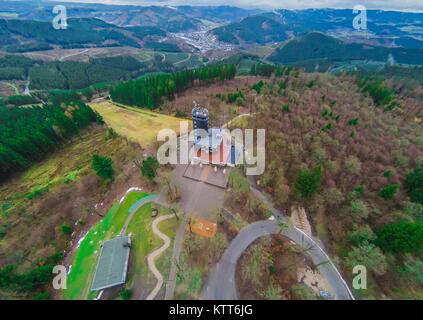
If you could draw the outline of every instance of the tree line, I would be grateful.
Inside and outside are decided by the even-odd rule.
[[[24,108],[9,108],[0,105],[0,181],[4,179],[14,172],[23,170],[35,162],[39,161],[67,140],[78,133],[81,129],[86,127],[92,122],[96,121],[101,122],[101,117],[85,104],[81,102],[74,102],[66,106],[53,105],[35,106]]]
[[[236,66],[231,64],[224,64],[194,69],[189,69],[168,74],[160,74],[148,77],[144,77],[119,84],[111,89],[110,94],[112,99],[117,102],[124,104],[153,109],[157,108],[165,99],[169,100],[173,99],[175,94],[183,91],[197,84],[207,84],[218,80],[223,81],[233,79],[236,73]]]

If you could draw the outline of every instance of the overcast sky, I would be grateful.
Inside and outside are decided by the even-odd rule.
[[[203,5],[218,5],[222,4],[227,5],[231,5],[245,7],[251,7],[267,9],[276,8],[300,9],[303,8],[351,8],[358,4],[364,5],[370,9],[375,9],[413,11],[423,11],[423,0],[363,0],[359,1],[347,0],[64,0],[66,1],[54,0],[61,2],[85,2],[94,3],[117,4],[126,4],[149,5],[153,4],[160,5],[176,5],[180,4]]]

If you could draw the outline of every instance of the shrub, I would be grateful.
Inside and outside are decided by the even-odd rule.
[[[383,176],[389,179],[390,178],[392,178],[392,171],[390,170],[386,170],[385,172],[384,170]]]
[[[113,164],[111,158],[101,156],[97,154],[94,154],[92,158],[92,167],[96,173],[98,177],[102,179],[103,180],[108,180],[113,178],[114,174]]]
[[[308,87],[306,88],[313,88],[316,84],[317,83],[313,80],[312,80],[308,82],[306,86]]]
[[[347,123],[349,126],[354,126],[358,125],[358,123],[359,119],[357,118],[353,118],[355,119],[349,119]]]
[[[423,223],[419,222],[414,223],[406,222],[401,222],[399,223],[394,223],[386,225],[380,229],[376,231],[377,239],[375,243],[381,248],[386,251],[397,253],[410,252],[417,252],[423,248]]]
[[[309,170],[301,170],[297,176],[295,184],[295,188],[297,192],[302,198],[307,199],[311,199],[317,192],[320,189],[321,185],[322,174],[320,166],[319,166]]]
[[[370,227],[370,226],[366,225],[365,226],[359,227],[350,233],[348,238],[351,243],[355,245],[359,245],[366,242],[371,242],[375,240],[376,236]]]
[[[379,191],[379,195],[384,199],[386,200],[390,200],[393,199],[399,188],[399,185],[397,184],[391,184],[384,187]]]
[[[45,193],[48,192],[48,188],[47,187],[41,188],[37,187],[30,191],[26,196],[26,197],[28,200],[32,200],[39,197],[40,196]]]
[[[359,159],[357,157],[353,156],[349,156],[344,162],[345,168],[349,173],[354,174],[358,174],[361,170],[361,163]]]
[[[282,107],[282,111],[288,113],[290,112],[290,108],[289,104],[284,104]]]
[[[143,176],[148,178],[151,181],[153,181],[157,174],[157,170],[159,167],[159,163],[157,159],[155,157],[149,156],[147,159],[143,160],[142,164],[140,169]]]
[[[175,116],[175,117],[180,118],[186,118],[188,116],[186,112],[182,111],[178,111],[180,110],[176,111]]]
[[[354,195],[358,197],[362,197],[364,194],[365,190],[363,186],[357,186],[354,190]]]
[[[395,90],[389,87],[383,82],[379,80],[377,81],[370,81],[367,79],[363,80],[365,81],[361,81],[360,87],[372,97],[374,101],[377,106],[382,106],[387,105],[392,103],[395,98]]]
[[[356,218],[364,219],[368,217],[369,213],[369,210],[365,202],[364,202],[360,200],[355,200],[351,202],[350,211],[352,215]]]
[[[323,127],[322,128],[321,130],[323,131],[327,131],[331,130],[333,126],[331,125],[333,124],[329,123],[327,124]]]
[[[133,294],[132,290],[128,289],[122,289],[119,294],[120,298],[123,300],[130,300]]]
[[[69,225],[65,224],[62,224],[60,227],[61,230],[63,234],[68,235],[72,233],[72,229]]]
[[[346,261],[349,267],[352,268],[357,265],[363,265],[377,275],[382,275],[386,273],[388,266],[386,258],[380,249],[372,244],[366,242],[356,247],[353,247],[347,256]]]
[[[107,135],[106,140],[115,139],[119,136],[118,135],[116,131],[112,128],[109,128],[108,131]]]
[[[423,262],[418,260],[415,260],[410,257],[407,257],[405,262],[404,265],[400,271],[402,272],[403,276],[413,284],[417,283],[418,284],[423,285]]]
[[[405,208],[404,210],[407,215],[411,216],[418,221],[423,221],[423,205],[418,203],[408,202],[407,204],[406,202]]]
[[[258,82],[253,85],[252,84],[252,89],[256,91],[259,95],[260,94],[262,89],[264,86],[264,82],[261,80]]]
[[[423,168],[416,168],[407,175],[404,184],[406,191],[412,202],[416,202],[422,204],[423,204]]]

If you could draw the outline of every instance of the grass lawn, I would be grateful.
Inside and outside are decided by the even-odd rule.
[[[181,119],[174,117],[157,113],[144,109],[132,107],[121,106],[109,101],[98,103],[94,103],[90,105],[91,107],[102,115],[106,123],[114,129],[118,134],[126,137],[130,140],[139,143],[143,148],[152,147],[157,140],[157,134],[161,129],[168,128],[172,129],[179,134],[179,128]]]
[[[127,287],[132,288],[139,280],[143,285],[142,289],[146,294],[155,286],[156,280],[153,275],[149,272],[147,262],[147,257],[150,253],[163,245],[163,241],[155,235],[152,230],[152,222],[154,218],[151,217],[152,204],[150,203],[141,207],[134,216],[129,225],[127,230],[127,234],[131,234],[132,244],[131,261]],[[156,261],[156,265],[166,280],[170,266],[170,259],[173,247],[173,242],[178,222],[175,217],[161,222],[158,226],[159,230],[168,236],[171,240],[170,247]],[[154,206],[158,209],[160,215],[167,215],[171,213],[168,208],[159,207],[155,204]],[[146,287],[146,283],[151,284],[151,286]]]
[[[88,233],[81,243],[79,247],[75,253],[71,271],[68,276],[67,281],[67,290],[64,291],[63,298],[71,300],[84,299],[95,297],[95,293],[91,293],[90,290],[100,249],[100,245],[102,241],[111,239],[117,235],[121,230],[128,216],[128,209],[138,200],[148,194],[141,192],[130,192],[122,203],[115,204],[104,218],[97,223]]]
[[[167,53],[163,53],[166,57],[166,61],[174,65],[179,63],[189,58],[190,56],[190,54],[182,52],[172,53],[173,52],[169,52]]]

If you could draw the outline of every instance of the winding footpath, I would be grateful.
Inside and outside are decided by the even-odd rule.
[[[157,279],[157,283],[154,289],[150,293],[146,299],[147,300],[152,300],[156,297],[162,286],[164,281],[162,275],[159,271],[155,265],[154,261],[159,257],[167,250],[170,245],[170,241],[169,237],[162,233],[158,228],[158,224],[163,221],[173,218],[176,215],[172,214],[164,216],[160,216],[155,219],[152,224],[152,229],[154,234],[158,236],[164,242],[163,246],[149,254],[147,258],[148,266],[149,269]],[[122,235],[126,234],[128,226],[136,212],[145,204],[153,202],[161,205],[167,207],[167,204],[160,201],[160,197],[156,194],[152,194],[144,197],[135,202],[128,210],[129,214],[122,229],[120,233]],[[126,194],[121,200],[122,203],[126,196],[131,189],[129,189]],[[179,257],[179,253],[178,251],[177,257]]]
[[[122,229],[120,233],[122,235],[126,234],[126,231],[130,222],[137,211],[140,208],[144,205],[148,203],[154,202],[158,202],[159,196],[155,194],[145,196],[136,202],[128,209],[129,215],[125,222],[125,224]],[[124,199],[120,200],[123,201],[123,200]]]
[[[149,270],[153,273],[157,280],[157,283],[154,289],[150,293],[145,300],[153,300],[157,295],[161,288],[163,284],[163,276],[157,268],[155,264],[155,260],[163,254],[167,249],[170,245],[170,238],[163,233],[158,229],[158,224],[163,221],[168,220],[175,217],[174,214],[169,214],[169,215],[157,217],[153,222],[152,225],[153,232],[161,239],[162,239],[164,243],[161,247],[149,254],[147,259]]]
[[[239,299],[235,282],[235,274],[238,261],[244,251],[257,239],[264,236],[280,233],[292,240],[304,250],[310,257],[315,265],[331,286],[336,299],[341,300],[354,300],[354,297],[346,282],[328,255],[318,243],[318,242],[298,228],[290,227],[283,229],[279,228],[279,223],[288,224],[288,219],[282,215],[280,211],[275,208],[267,197],[251,185],[251,190],[264,202],[268,205],[276,219],[256,222],[249,225],[240,231],[227,248],[218,264],[216,265],[211,274],[201,293],[200,298],[207,300],[232,300]]]

